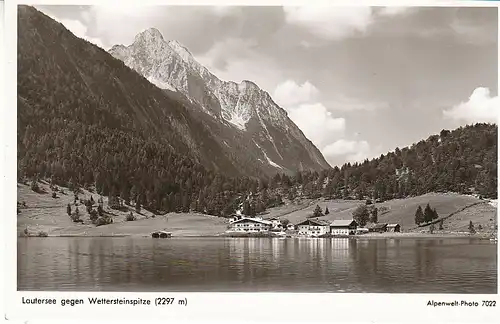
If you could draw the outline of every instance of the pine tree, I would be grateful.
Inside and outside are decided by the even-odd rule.
[[[38,181],[37,177],[34,177],[31,184],[31,190],[35,192],[39,192],[39,188]]]
[[[432,210],[432,220],[436,220],[440,217],[439,216],[435,208]]]
[[[325,211],[324,214],[327,215],[330,213],[328,207],[325,207]]]
[[[68,216],[71,216],[72,211],[71,208],[70,204],[68,202],[67,208],[67,212]]]
[[[433,219],[433,215],[434,215],[433,211],[430,206],[431,205],[427,204],[424,211],[424,222],[427,223],[431,222]]]
[[[415,214],[415,224],[419,225],[425,222],[424,214],[422,210],[421,206],[418,206],[418,207]]]
[[[469,231],[470,234],[475,234],[476,232],[473,224],[471,220],[468,227]]]
[[[369,220],[373,223],[378,223],[378,210],[375,206],[372,210],[371,215],[371,219]]]
[[[136,213],[140,213],[141,211],[141,207],[140,200],[138,199],[136,199],[135,209]]]
[[[439,230],[443,230],[444,229],[443,224],[444,224],[444,220],[442,218],[439,223]]]
[[[320,206],[318,205],[317,205],[314,210],[313,213],[313,217],[318,217],[323,216],[323,212]]]

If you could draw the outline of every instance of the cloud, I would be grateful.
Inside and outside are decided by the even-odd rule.
[[[386,7],[384,7],[379,10],[378,14],[382,16],[394,16],[408,13],[411,11],[415,10],[417,8],[411,7],[410,7],[390,6]]]
[[[481,24],[477,24],[477,22],[469,21],[462,19],[455,18],[449,25],[449,27],[455,37],[459,40],[468,44],[481,45],[494,44],[498,42],[497,33],[493,31],[497,28],[496,23],[492,24],[485,23]]]
[[[104,48],[104,46],[102,42],[99,38],[95,37],[88,36],[87,33],[87,27],[79,21],[77,20],[61,19],[59,22],[61,23],[70,31],[76,36],[80,38],[84,39],[102,48]]]
[[[276,88],[273,94],[274,100],[287,111],[290,118],[302,131],[309,140],[310,140],[320,149],[334,140],[343,136],[346,126],[346,120],[341,117],[335,117],[322,103],[318,101],[319,91],[313,84],[308,81],[299,84],[292,80],[288,80],[279,84]]]
[[[332,116],[332,113],[327,110],[325,106],[320,103],[313,103],[311,104],[302,104],[296,107],[288,109],[289,116],[294,123],[301,129],[309,140],[310,140],[319,148],[325,145],[333,138],[337,138],[343,135],[346,127],[346,122],[344,118],[336,118]]]
[[[491,97],[489,88],[478,87],[472,93],[467,102],[463,102],[448,110],[442,111],[445,117],[470,123],[483,122],[487,122],[498,123],[498,114],[500,107],[500,101],[499,96]]]
[[[316,100],[319,93],[318,89],[308,81],[306,81],[301,85],[291,80],[287,80],[277,86],[273,94],[273,99],[280,105],[286,107],[292,107],[301,104],[314,101]]]
[[[70,19],[60,19],[45,11],[44,13],[50,17],[50,18],[59,22],[67,29],[76,36],[80,38],[84,39],[104,49],[103,43],[100,38],[94,37],[88,35],[88,27],[78,20]]]
[[[215,43],[208,51],[198,58],[199,62],[214,68],[219,71],[227,71],[231,61],[248,59],[253,60],[258,60],[259,56],[257,52],[252,49],[257,45],[251,40],[245,40],[237,38],[229,38]]]
[[[331,110],[340,111],[376,111],[389,108],[389,106],[386,102],[368,101],[364,101],[359,99],[346,96],[342,94],[337,94],[333,96],[333,99],[328,101],[328,106]]]
[[[284,7],[286,17],[286,21],[290,24],[304,27],[308,29],[313,33],[323,38],[336,40],[344,38],[360,32],[364,32],[373,21],[372,8],[368,7],[336,7],[308,6],[306,7]]]
[[[327,160],[331,160],[337,157],[343,157],[349,162],[360,162],[372,155],[370,146],[368,142],[363,140],[361,141],[357,141],[342,139],[340,139],[326,146],[322,151],[323,154]]]

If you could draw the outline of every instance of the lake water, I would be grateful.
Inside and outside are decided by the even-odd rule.
[[[159,291],[262,292],[334,292],[405,293],[497,293],[497,246],[493,242],[469,239],[274,239],[266,238],[179,238],[165,239],[136,238],[18,238],[18,290],[89,291]]]

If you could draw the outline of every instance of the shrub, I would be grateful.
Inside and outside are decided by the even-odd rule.
[[[37,235],[39,237],[48,237],[48,233],[43,231],[39,231]]]
[[[135,221],[136,219],[136,218],[131,211],[128,215],[127,213],[126,220],[127,221]]]
[[[96,222],[96,226],[98,226],[107,225],[113,223],[113,219],[112,221],[111,217],[99,217]]]
[[[92,223],[95,223],[96,221],[99,217],[98,213],[97,211],[92,209],[90,212],[90,221],[91,219]]]

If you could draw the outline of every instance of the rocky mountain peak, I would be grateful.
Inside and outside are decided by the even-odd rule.
[[[164,40],[163,36],[159,30],[155,28],[149,28],[136,35],[134,42],[139,42],[144,40],[149,42],[154,41],[158,42],[161,41],[163,42]]]
[[[190,108],[206,114],[222,127],[229,127],[228,132],[237,132],[242,136],[246,137],[255,152],[258,161],[275,169],[296,171],[302,168],[316,170],[329,167],[323,156],[288,117],[285,111],[274,102],[268,92],[261,89],[255,82],[244,80],[238,83],[219,79],[196,60],[188,49],[176,40],[165,41],[158,29],[150,28],[137,35],[133,44],[127,47],[114,47],[109,51],[114,57],[124,61],[126,65],[140,73],[152,83],[160,88],[174,91],[186,98],[192,104]],[[225,141],[225,146],[231,146]]]

